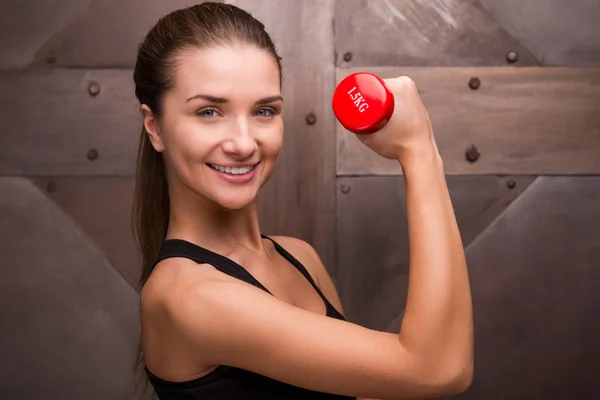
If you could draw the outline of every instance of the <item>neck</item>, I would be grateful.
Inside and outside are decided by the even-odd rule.
[[[252,251],[260,253],[265,252],[260,233],[257,200],[238,210],[228,210],[215,202],[189,190],[184,193],[170,193],[170,210],[169,225],[167,233],[167,239],[183,239],[221,254],[228,254],[236,247],[243,247]]]

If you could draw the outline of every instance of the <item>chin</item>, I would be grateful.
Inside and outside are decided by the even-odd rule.
[[[256,196],[256,192],[253,190],[243,191],[244,193],[241,191],[237,191],[237,193],[224,193],[218,196],[210,196],[211,200],[217,204],[225,209],[233,211],[240,210],[245,208],[251,205],[255,202]]]

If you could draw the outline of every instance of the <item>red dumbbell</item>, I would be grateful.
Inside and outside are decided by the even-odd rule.
[[[372,73],[360,72],[349,75],[339,83],[334,92],[332,104],[334,114],[345,129],[356,134],[372,134],[383,128],[389,121],[394,111],[395,103],[393,95],[382,79]]]

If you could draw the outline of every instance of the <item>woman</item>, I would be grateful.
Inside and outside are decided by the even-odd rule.
[[[253,399],[422,398],[461,393],[471,384],[473,364],[472,315],[468,276],[461,242],[429,120],[410,78],[386,80],[400,106],[384,130],[360,140],[383,157],[399,160],[405,175],[411,258],[409,293],[400,335],[370,330],[345,321],[339,297],[316,252],[309,244],[294,238],[261,236],[257,213],[257,194],[274,171],[283,137],[280,57],[261,23],[235,6],[208,2],[171,13],[159,21],[140,45],[134,78],[143,117],[135,203],[138,236],[143,258],[141,313],[143,365],[159,399]]]

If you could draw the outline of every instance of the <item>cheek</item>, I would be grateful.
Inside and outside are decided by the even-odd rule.
[[[170,164],[172,172],[184,181],[189,181],[197,172],[199,167],[203,165],[205,159],[215,145],[211,141],[212,135],[207,135],[205,131],[198,124],[186,119],[178,122],[169,126],[164,139],[165,145],[165,161]]]
[[[272,158],[276,158],[280,152],[283,142],[283,123],[273,128],[267,133],[263,139],[263,150],[266,156]]]
[[[174,156],[178,157],[185,161],[196,161],[205,157],[211,150],[215,146],[214,139],[215,135],[207,134],[206,128],[203,129],[200,125],[192,120],[185,120],[172,127],[171,132],[170,139],[167,144],[167,149],[170,149]]]

